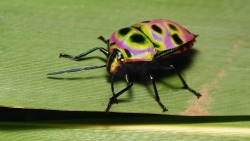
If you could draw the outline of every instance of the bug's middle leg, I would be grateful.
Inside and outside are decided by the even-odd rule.
[[[115,94],[114,89],[114,75],[112,76],[111,81],[111,88],[113,95],[110,99],[110,100],[106,109],[105,112],[108,113],[112,105],[112,104],[117,103],[117,97],[118,97],[130,88],[131,88],[133,84],[133,81],[126,73],[125,78],[126,80],[128,85],[127,87]]]
[[[97,50],[99,50],[104,54],[107,56],[108,56],[108,51],[105,49],[101,47],[96,47],[92,49],[91,49],[76,56],[70,55],[64,53],[60,53],[59,58],[66,58],[77,61],[82,60],[84,56],[85,56]]]
[[[158,93],[154,79],[152,75],[149,75],[150,78],[153,85],[154,90],[155,94],[155,100],[156,100],[163,110],[163,112],[168,111],[167,109],[162,103],[158,94]]]

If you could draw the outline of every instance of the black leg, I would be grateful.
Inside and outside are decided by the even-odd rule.
[[[106,40],[103,36],[99,36],[98,39],[99,39],[105,43],[106,44],[110,43],[109,42],[109,40]]]
[[[101,52],[107,56],[108,56],[108,51],[105,49],[101,47],[96,47],[94,48],[82,53],[83,54],[77,55],[79,56],[74,56],[62,53],[59,55],[59,58],[63,57],[64,58],[69,58],[69,59],[77,61],[83,59],[81,58],[99,49]]]
[[[197,98],[201,97],[201,94],[198,92],[189,87],[181,75],[175,68],[173,65],[170,65],[171,68],[175,71],[182,82],[184,86],[184,88],[189,90],[191,92],[196,96],[197,96]]]
[[[114,89],[114,73],[113,76],[111,78],[111,88],[113,95],[110,99],[110,100],[106,109],[105,112],[108,113],[113,103],[118,103],[117,101],[117,97],[118,97],[130,88],[133,84],[133,80],[128,77],[130,76],[126,75],[125,78],[128,84],[128,86],[119,92],[115,94]]]
[[[155,94],[155,99],[161,107],[163,110],[163,112],[167,111],[167,108],[161,103],[160,98],[158,94],[158,93],[154,79],[152,75],[149,75],[153,85]]]

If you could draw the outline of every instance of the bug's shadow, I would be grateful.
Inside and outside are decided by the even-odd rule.
[[[174,65],[176,69],[180,72],[185,71],[183,70],[187,69],[192,65],[193,61],[193,60],[198,52],[196,49],[192,49],[177,55],[174,55],[161,61],[162,66],[164,66],[168,67],[170,63],[171,64]],[[154,74],[155,79],[159,79],[174,75],[176,75],[176,74],[173,70],[169,69],[163,69],[161,70],[157,70],[153,72]]]
[[[197,50],[193,49],[190,50],[185,52],[181,54],[170,57],[160,61],[161,65],[166,67],[166,69],[156,69],[151,72],[152,75],[154,76],[156,83],[160,83],[171,89],[182,89],[183,87],[182,85],[178,85],[179,86],[173,85],[164,81],[162,80],[164,80],[171,76],[176,76],[177,74],[171,69],[167,69],[167,68],[169,65],[170,64],[174,65],[176,69],[178,69],[179,72],[182,72],[189,68],[192,65],[193,59],[198,52]],[[145,74],[139,74],[133,76],[134,80],[134,84],[144,86],[148,92],[148,94],[149,92],[154,99],[155,96],[153,86],[149,78],[150,77]],[[126,99],[119,100],[119,98],[118,97],[118,102],[126,102],[131,101],[131,99],[133,96],[133,86],[128,92],[129,97]],[[125,81],[123,77],[118,77],[120,78],[116,78],[116,81],[123,81],[125,84]],[[110,77],[108,74],[106,77],[108,82],[110,82]],[[179,79],[180,83],[181,84],[181,80],[180,81]]]

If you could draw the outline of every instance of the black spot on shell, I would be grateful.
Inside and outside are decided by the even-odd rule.
[[[126,49],[125,48],[125,52],[129,58],[130,57],[132,56],[130,52]]]
[[[153,43],[153,44],[155,48],[159,48],[161,46],[156,43]]]
[[[181,45],[183,42],[180,37],[176,34],[173,34],[172,37],[176,44],[177,44]]]
[[[154,31],[160,34],[162,34],[162,29],[157,25],[153,24],[151,27]]]
[[[175,25],[169,24],[168,23],[169,28],[173,30],[178,31],[178,30]]]
[[[131,31],[131,28],[129,27],[121,29],[118,31],[120,35],[124,36]]]
[[[134,33],[136,34],[131,35],[130,37],[130,41],[133,42],[141,44],[143,44],[145,41],[146,40],[145,37],[140,34]]]

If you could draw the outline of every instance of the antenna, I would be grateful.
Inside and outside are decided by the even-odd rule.
[[[88,70],[100,68],[106,67],[106,65],[101,65],[103,66],[91,66],[83,68],[79,68],[68,70],[53,72],[46,74],[48,75],[54,75],[66,73],[76,72],[84,70]]]

